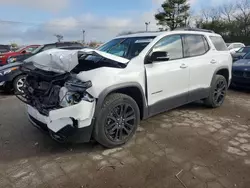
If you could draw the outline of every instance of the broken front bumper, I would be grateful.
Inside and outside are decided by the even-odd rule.
[[[39,113],[33,106],[27,105],[27,111],[29,119],[33,125],[44,130],[49,132],[53,139],[57,139],[63,142],[76,142],[80,143],[83,142],[87,142],[90,140],[93,128],[93,119],[95,108],[95,101],[92,102],[82,101],[80,103],[67,107],[55,110],[51,110],[49,113],[49,116],[45,116]]]

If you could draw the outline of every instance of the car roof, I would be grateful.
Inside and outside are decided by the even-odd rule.
[[[82,44],[78,42],[56,42],[54,43],[50,43],[44,44],[44,46],[49,45],[62,44]]]
[[[126,35],[122,35],[115,38],[126,38],[141,37],[147,37],[156,36],[154,37],[161,35],[162,33],[166,33],[164,32],[142,32],[138,33],[135,33]]]
[[[155,37],[168,34],[197,34],[211,36],[220,36],[219,34],[207,32],[201,31],[189,31],[178,30],[174,31],[170,31],[156,32],[145,32],[137,33],[126,35],[124,35],[116,37],[117,38],[125,38],[142,37]]]

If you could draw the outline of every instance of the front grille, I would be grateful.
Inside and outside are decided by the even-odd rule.
[[[233,76],[238,77],[250,78],[250,72],[248,71],[233,71]]]

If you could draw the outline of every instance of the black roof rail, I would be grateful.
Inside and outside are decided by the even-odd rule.
[[[177,28],[173,31],[192,31],[203,32],[216,33],[214,31],[210,30],[203,29],[197,28],[185,27],[187,28]]]

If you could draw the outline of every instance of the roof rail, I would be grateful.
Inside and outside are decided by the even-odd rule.
[[[197,28],[185,27],[187,28],[176,28],[175,31],[190,31],[205,32],[214,33],[214,31],[210,30],[203,29]]]

